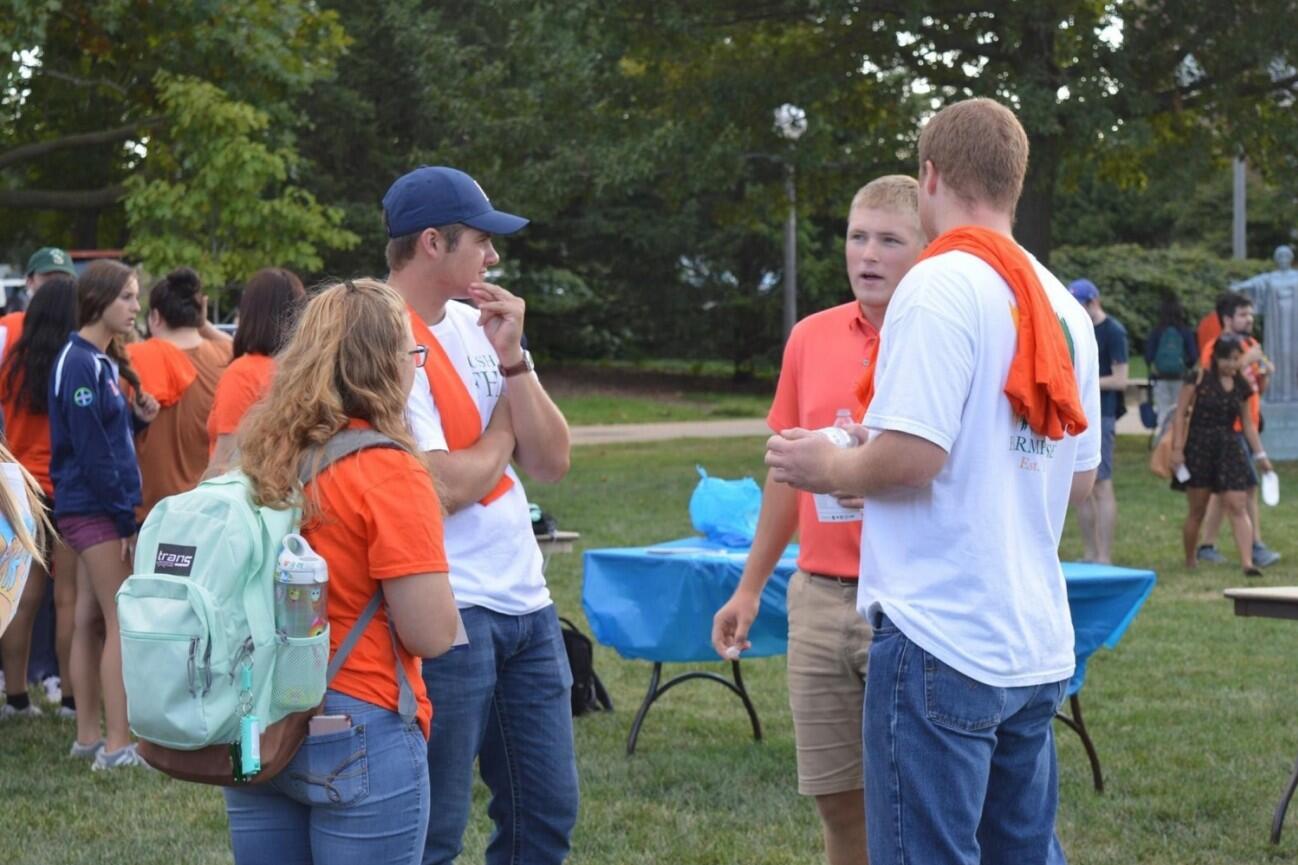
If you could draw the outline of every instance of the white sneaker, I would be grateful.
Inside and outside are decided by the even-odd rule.
[[[60,703],[62,699],[61,680],[59,676],[55,675],[51,675],[42,680],[41,685],[47,702],[54,704]]]
[[[92,771],[103,771],[112,769],[134,767],[149,768],[147,763],[138,754],[135,744],[132,744],[111,752],[101,748],[96,755],[91,767]]]
[[[96,759],[99,753],[105,746],[105,740],[100,739],[88,745],[84,745],[74,739],[74,741],[69,752],[69,757],[76,759],[92,761]]]
[[[76,710],[67,706],[59,705],[55,713],[55,718],[66,720],[75,720],[77,716],[76,714]]]
[[[18,710],[8,703],[0,707],[0,720],[7,720],[15,718],[33,718],[40,717],[44,714],[40,708],[34,703],[30,703],[25,709]]]

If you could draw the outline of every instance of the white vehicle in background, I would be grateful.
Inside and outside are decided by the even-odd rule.
[[[7,305],[10,299],[21,289],[25,286],[25,278],[21,276],[14,276],[6,275],[0,278],[0,286],[3,286],[3,305]]]

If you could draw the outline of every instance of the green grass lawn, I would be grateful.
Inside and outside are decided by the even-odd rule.
[[[770,407],[771,395],[737,393],[731,394],[681,392],[667,396],[656,396],[595,392],[556,395],[555,400],[571,426],[710,420],[733,418],[764,417]]]
[[[1183,569],[1178,537],[1185,503],[1144,470],[1144,438],[1120,440],[1117,487],[1121,510],[1117,550],[1118,563],[1153,568],[1160,583],[1118,648],[1094,656],[1082,700],[1104,766],[1107,790],[1094,793],[1084,753],[1075,736],[1059,727],[1060,833],[1073,865],[1295,862],[1298,858],[1298,815],[1277,850],[1266,842],[1273,807],[1298,753],[1298,696],[1292,674],[1298,636],[1296,623],[1236,618],[1219,592],[1244,581],[1234,567]],[[597,647],[596,666],[618,705],[616,712],[577,719],[576,732],[583,798],[572,862],[719,865],[823,862],[813,805],[795,793],[792,729],[786,700],[783,658],[745,662],[745,677],[762,718],[766,740],[754,745],[741,706],[719,687],[694,682],[674,690],[654,707],[631,760],[624,755],[625,736],[648,679],[648,663],[623,661],[611,651]],[[0,863],[203,863],[230,860],[220,792],[140,772],[93,774],[65,757],[72,725],[46,720],[0,724]],[[760,438],[578,448],[572,471],[559,487],[531,486],[531,497],[556,514],[562,527],[581,531],[583,547],[633,545],[689,534],[686,504],[700,463],[717,476],[761,475]],[[1297,511],[1292,498],[1263,513],[1267,539],[1286,557],[1259,582],[1268,585],[1295,583]],[[561,612],[581,623],[581,556],[568,554],[551,561],[550,581]],[[481,787],[462,862],[480,862],[489,831]],[[1081,556],[1075,527],[1069,524],[1062,550],[1065,559]],[[1285,489],[1298,491],[1298,465],[1280,467]]]

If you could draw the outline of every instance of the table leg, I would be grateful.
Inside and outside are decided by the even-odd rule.
[[[1294,771],[1290,778],[1284,793],[1277,806],[1275,811],[1270,839],[1272,844],[1278,844],[1280,839],[1287,808],[1298,786],[1298,764],[1296,764]]]
[[[742,679],[739,661],[735,660],[732,664],[732,668],[735,686],[732,690],[739,696],[745,707],[749,716],[755,741],[761,741],[762,733],[759,719],[755,708],[752,703]]]
[[[723,685],[739,697],[747,711],[756,741],[761,741],[762,737],[760,722],[755,708],[744,685],[738,661],[732,661],[733,682],[715,673],[702,671],[693,671],[676,676],[661,685],[662,662],[654,662],[648,689],[633,721],[627,741],[627,756],[634,754],[640,730],[651,706],[660,697],[673,687],[691,679],[699,679],[715,681]]]
[[[1071,717],[1061,712],[1057,712],[1055,717],[1078,735],[1088,756],[1092,772],[1094,788],[1098,792],[1103,792],[1104,788],[1100,762],[1092,740],[1086,728],[1080,705],[1078,694],[1073,694],[1069,699]]]

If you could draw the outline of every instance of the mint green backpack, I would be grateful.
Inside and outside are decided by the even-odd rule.
[[[310,716],[316,714],[330,680],[381,604],[381,591],[375,595],[330,664],[330,632],[301,639],[278,636],[274,618],[274,570],[283,537],[299,528],[300,510],[254,506],[250,481],[238,470],[202,482],[193,490],[163,499],[152,509],[139,534],[133,572],[116,594],[129,723],[141,743],[140,752],[150,764],[175,777],[217,784],[241,783],[231,764],[231,745],[240,739],[241,669],[252,664],[251,712],[260,718],[262,771],[252,781],[268,780],[291,759],[302,739]],[[346,430],[333,437],[319,453],[303,463],[303,484],[340,458],[367,448],[398,446],[373,430]],[[414,718],[414,694],[401,676],[402,716]]]

